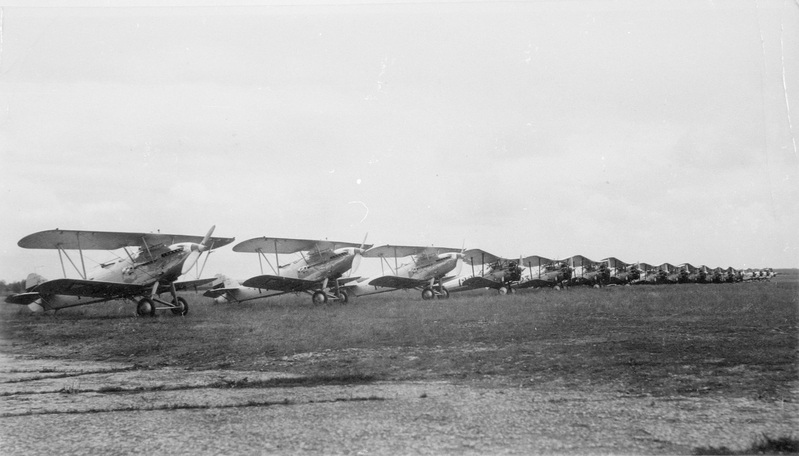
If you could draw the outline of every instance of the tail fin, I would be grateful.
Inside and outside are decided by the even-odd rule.
[[[223,274],[216,274],[215,279],[211,284],[211,289],[226,288],[236,288],[242,286],[237,281]]]
[[[25,285],[26,291],[30,291],[33,288],[42,283],[48,281],[43,277],[35,273],[32,273],[27,276]]]

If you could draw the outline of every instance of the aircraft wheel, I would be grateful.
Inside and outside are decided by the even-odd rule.
[[[555,285],[553,288],[553,289],[558,291],[562,289],[561,288],[559,285]]]
[[[348,295],[346,291],[342,290],[341,290],[338,295],[339,301],[341,304],[345,304],[348,303]]]
[[[446,288],[442,287],[441,288],[440,293],[437,297],[439,298],[437,299],[449,299],[450,295],[448,290]]]
[[[313,293],[312,298],[312,302],[315,304],[324,304],[326,303],[328,299],[326,293],[325,293],[321,291],[317,291]]]
[[[600,288],[600,285],[599,284],[595,284],[594,283],[593,288]]]
[[[186,300],[181,297],[177,297],[177,303],[173,299],[172,304],[178,307],[171,309],[171,312],[176,315],[185,316],[188,312],[189,308]]]
[[[154,317],[156,312],[155,303],[150,299],[145,297],[140,300],[137,305],[137,309],[136,311],[138,316],[147,316]]]
[[[499,296],[500,295],[506,295],[508,292],[508,288],[503,286],[498,289]]]
[[[435,295],[432,289],[428,288],[426,288],[422,290],[422,295],[421,295],[423,300],[428,300],[433,299]]]

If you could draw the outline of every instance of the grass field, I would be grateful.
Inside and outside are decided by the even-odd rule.
[[[783,275],[773,282],[736,284],[615,287],[600,289],[574,288],[565,291],[529,290],[505,297],[483,290],[455,295],[447,301],[422,301],[416,292],[399,292],[352,300],[349,304],[313,307],[306,296],[287,296],[245,304],[216,305],[200,295],[186,294],[192,308],[185,318],[162,312],[155,318],[133,318],[133,304],[117,302],[67,309],[54,314],[31,314],[26,308],[4,304],[0,313],[5,352],[50,357],[134,362],[144,367],[169,366],[286,371],[310,375],[323,381],[350,381],[436,379],[500,383],[522,387],[553,383],[564,386],[611,388],[628,393],[662,396],[699,395],[758,398],[769,401],[791,401],[797,378],[797,308],[799,276]]]

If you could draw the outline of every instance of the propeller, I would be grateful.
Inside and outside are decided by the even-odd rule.
[[[451,273],[455,276],[459,276],[464,262],[464,258],[463,254],[456,254],[458,255],[455,268]]]
[[[210,249],[209,242],[212,234],[216,226],[212,226],[207,233],[200,244],[192,243],[190,246],[191,251],[184,262],[182,267],[181,274],[185,274],[195,265],[201,254]]]
[[[349,276],[352,276],[358,268],[361,262],[365,244],[368,236],[368,232],[367,232],[361,244],[357,249],[353,249],[354,257],[349,272]]]

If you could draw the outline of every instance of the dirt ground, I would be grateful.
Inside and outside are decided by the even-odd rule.
[[[298,375],[287,373],[174,368],[142,369],[134,364],[29,358],[5,355],[0,358],[0,434],[4,454],[52,454],[55,449],[64,454],[249,454],[258,453],[325,454],[689,454],[697,447],[747,448],[760,433],[791,435],[799,426],[797,401],[775,403],[752,399],[721,400],[708,397],[655,397],[587,387],[578,389],[554,383],[517,388],[492,385],[491,380],[478,382],[377,382],[352,385],[304,385]]]

